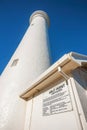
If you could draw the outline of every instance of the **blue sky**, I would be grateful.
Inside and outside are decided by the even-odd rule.
[[[36,10],[43,10],[47,12],[50,18],[50,22],[51,22],[49,30],[49,35],[50,43],[52,58],[52,63],[53,63],[60,58],[64,54],[72,51],[87,55],[87,4],[86,0],[0,0],[0,73],[1,73],[7,64],[11,57],[21,40],[27,29],[29,25],[29,18],[32,13]]]

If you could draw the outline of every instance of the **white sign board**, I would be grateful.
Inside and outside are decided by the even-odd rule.
[[[60,113],[68,111],[71,111],[72,110],[72,106],[69,92],[68,88],[69,86],[64,83],[60,84],[59,84],[49,90],[43,94],[43,116],[47,116]]]

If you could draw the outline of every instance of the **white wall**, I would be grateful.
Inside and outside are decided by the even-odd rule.
[[[2,78],[2,82],[0,86],[1,91],[0,92],[0,96],[2,93],[2,97],[0,97],[0,130],[24,130],[25,114],[26,102],[23,100],[19,98],[19,96],[22,92],[28,88],[31,82],[35,79],[45,70],[49,67],[50,63],[50,58],[48,50],[48,40],[47,27],[45,19],[43,17],[37,16],[39,17],[34,18],[31,23],[24,36],[18,47],[4,71],[1,76]],[[14,60],[18,60],[17,64],[14,66],[12,66]],[[28,106],[31,107],[31,104]],[[35,25],[32,25],[33,24]]]
[[[32,103],[34,105],[32,105],[31,118],[28,119],[29,124],[27,125],[29,126],[24,129],[27,130],[82,130],[80,129],[79,128],[77,118],[75,112],[76,114],[76,109],[75,102],[72,90],[71,89],[71,85],[69,84],[62,90],[61,90],[57,93],[60,94],[60,93],[63,95],[60,95],[56,98],[58,99],[61,98],[60,100],[55,103],[55,105],[59,104],[61,102],[65,101],[67,106],[60,106],[62,109],[58,110],[59,108],[54,108],[54,112],[53,113],[55,114],[48,114],[48,116],[44,115],[43,112],[43,104],[44,94],[46,98],[49,97],[49,93],[52,89],[53,90],[58,87],[62,85],[61,84],[61,83],[67,84],[64,82],[62,82],[55,85],[51,88],[43,92],[37,96],[36,96],[32,99]],[[27,113],[30,109],[28,107]],[[28,104],[31,102],[31,100],[27,102],[29,103]],[[64,107],[68,107],[64,110],[62,110],[63,109],[66,108]],[[62,100],[62,96],[64,96],[63,99]],[[28,116],[29,116],[28,112],[27,115]],[[54,104],[53,102],[52,106]],[[65,96],[64,95],[66,95],[66,98]],[[52,98],[51,101],[53,100]],[[65,92],[66,94],[64,94]],[[57,109],[58,111],[56,111]],[[65,99],[64,98],[65,97]]]
[[[76,96],[76,100],[78,107],[78,109],[80,117],[84,130],[86,130],[87,128],[87,93],[86,95],[87,89],[87,71],[85,69],[81,68],[74,70],[72,74],[73,74],[74,80],[74,81],[76,88],[77,94],[75,94],[79,96]]]

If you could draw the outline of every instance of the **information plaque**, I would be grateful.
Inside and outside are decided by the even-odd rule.
[[[55,87],[49,90],[43,94],[43,116],[47,116],[51,115],[65,112],[73,110],[72,109],[72,107],[71,100],[68,88],[69,86],[64,83],[62,84],[56,85]]]

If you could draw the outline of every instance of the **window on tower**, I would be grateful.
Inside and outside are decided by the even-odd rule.
[[[33,23],[30,25],[33,26],[35,24]]]
[[[20,59],[17,59],[13,60],[13,61],[11,65],[11,67],[16,66],[19,60]]]

